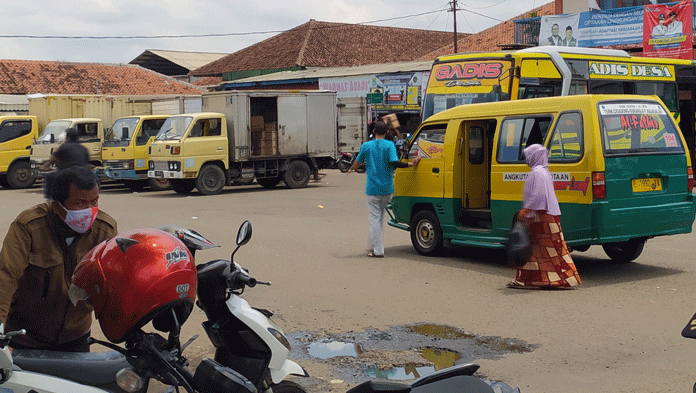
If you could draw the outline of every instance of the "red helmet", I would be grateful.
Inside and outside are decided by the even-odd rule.
[[[81,299],[89,299],[105,336],[110,342],[121,343],[132,333],[151,321],[156,329],[162,331],[170,331],[174,326],[172,310],[176,313],[179,324],[183,324],[192,310],[197,288],[197,278],[195,265],[188,249],[179,239],[165,232],[154,229],[141,229],[127,232],[99,244],[88,253],[77,266],[73,274],[70,296],[74,304]]]

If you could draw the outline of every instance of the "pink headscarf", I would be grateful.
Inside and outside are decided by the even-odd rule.
[[[523,207],[532,210],[546,210],[548,214],[557,216],[561,214],[557,197],[556,198],[552,177],[548,169],[548,157],[549,153],[547,149],[541,145],[537,144],[533,144],[524,149],[524,153],[526,161],[531,170],[525,183],[523,194],[524,202]]]

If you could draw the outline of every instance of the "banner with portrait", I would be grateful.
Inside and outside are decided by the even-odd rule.
[[[692,1],[683,1],[671,6],[661,4],[644,6],[643,41],[643,55],[647,57],[659,57],[689,59],[693,59],[692,28],[691,18],[692,14]]]
[[[549,45],[556,46],[578,46],[577,35],[578,29],[579,13],[573,14],[566,14],[551,16],[542,16],[540,24],[539,46]]]

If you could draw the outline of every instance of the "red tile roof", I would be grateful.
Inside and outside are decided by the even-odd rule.
[[[499,24],[475,34],[470,35],[469,37],[458,41],[458,52],[474,52],[478,51],[482,52],[497,51],[502,49],[499,45],[509,45],[514,44],[514,20],[529,18],[531,13],[536,12],[538,16],[555,15],[555,2],[551,2],[519,15]],[[417,60],[433,60],[440,56],[454,54],[454,45],[452,43],[422,57]]]
[[[134,65],[114,65],[90,63],[78,63],[43,61],[13,60],[0,60],[0,94],[30,94],[34,93],[53,94],[96,94],[123,95],[141,95],[200,94],[202,90],[194,86]]]
[[[189,74],[196,76],[212,76],[230,72],[284,69],[298,66],[303,67],[326,67],[355,66],[391,62],[412,61],[432,51],[432,48],[442,47],[453,40],[453,33],[449,32],[337,23],[316,21],[312,19],[308,22],[196,69]],[[459,40],[464,39],[469,34],[459,34]]]
[[[197,80],[191,82],[191,85],[192,84],[199,87],[217,85],[223,82],[223,78],[219,76],[212,76],[210,77],[203,77]]]

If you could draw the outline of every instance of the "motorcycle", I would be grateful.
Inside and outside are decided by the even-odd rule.
[[[684,327],[681,333],[682,337],[694,339],[696,339],[696,314],[694,314],[687,325]],[[693,388],[693,392],[696,392],[696,384],[694,384]]]
[[[13,336],[24,334],[24,331],[2,334],[2,324],[0,324],[0,391],[27,392],[51,393],[56,392],[146,392],[151,379],[155,379],[171,387],[166,391],[179,391],[179,386],[189,393],[200,392],[258,392],[253,383],[237,372],[212,359],[204,359],[197,367],[194,374],[187,369],[188,361],[183,355],[185,348],[198,337],[193,337],[182,346],[179,340],[181,327],[172,309],[172,319],[175,323],[167,339],[156,333],[147,333],[140,329],[127,339],[125,349],[109,342],[90,338],[90,344],[101,344],[113,351],[93,353],[62,352],[42,350],[15,350],[11,356],[8,345]],[[199,250],[218,246],[194,231],[175,226],[162,227],[181,240],[191,251],[192,257]],[[228,337],[232,342],[236,337]]]
[[[356,154],[349,152],[341,152],[336,164],[338,169],[343,173],[347,173],[350,168],[356,160],[357,156]],[[365,165],[361,165],[356,168],[356,172],[361,173],[365,172]]]
[[[141,330],[127,342],[125,349],[110,343],[94,340],[94,342],[104,345],[125,356],[130,366],[121,369],[115,373],[115,380],[118,387],[126,392],[147,392],[150,378],[154,378],[166,384],[177,387],[182,386],[188,393],[203,392],[243,392],[256,393],[255,387],[241,375],[210,359],[204,359],[193,374],[186,368],[188,361],[182,355],[183,350],[192,340],[181,346],[178,340],[179,327],[171,331],[168,340],[156,333],[146,333]],[[81,354],[77,353],[73,362],[68,359],[52,358],[54,368],[71,368],[73,381],[49,375],[24,370],[13,364],[13,358],[8,345],[14,336],[26,334],[25,330],[4,333],[3,323],[0,323],[0,391],[19,393],[102,393],[110,391],[92,386],[85,382],[93,377],[86,375],[78,376],[79,373],[100,375],[113,368],[100,364],[76,360]]]

